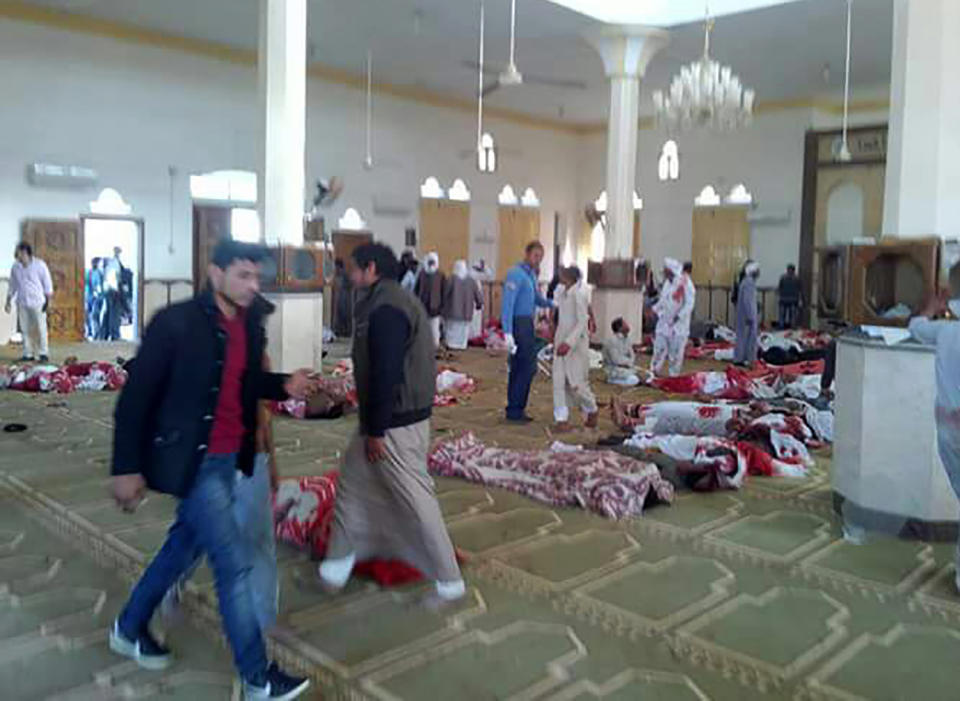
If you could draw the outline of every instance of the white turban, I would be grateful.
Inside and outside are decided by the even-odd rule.
[[[670,270],[674,275],[679,276],[682,272],[682,266],[680,262],[675,259],[668,257],[664,259],[664,268]]]
[[[756,261],[749,260],[747,263],[744,270],[747,275],[753,275],[758,274],[760,270],[759,265]]]
[[[453,270],[453,275],[459,279],[463,280],[467,278],[469,273],[466,261],[462,260],[458,260],[454,263]]]
[[[437,271],[439,267],[439,255],[435,252],[431,252],[426,255],[424,266],[425,265],[426,272],[433,273]]]

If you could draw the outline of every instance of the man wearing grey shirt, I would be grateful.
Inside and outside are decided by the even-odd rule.
[[[12,267],[5,306],[6,313],[10,314],[12,302],[16,302],[20,329],[22,333],[24,347],[22,361],[34,361],[39,354],[39,362],[48,362],[48,333],[46,313],[53,294],[52,280],[46,263],[33,255],[32,247],[27,242],[21,242],[16,246],[15,253],[16,261]]]

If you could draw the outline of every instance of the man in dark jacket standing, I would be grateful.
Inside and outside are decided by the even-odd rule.
[[[206,554],[213,571],[223,623],[243,685],[245,698],[293,699],[308,687],[308,680],[288,676],[274,664],[269,664],[249,582],[250,564],[232,511],[238,470],[249,476],[254,465],[258,399],[306,398],[314,383],[305,369],[288,376],[266,372],[262,369],[266,340],[260,307],[253,304],[259,290],[259,262],[264,254],[259,247],[223,239],[214,250],[207,289],[195,299],[166,307],[150,323],[116,408],[113,464],[113,496],[125,510],[134,511],[147,488],[179,497],[177,516],[164,544],[139,581],[110,633],[110,648],[148,669],[165,669],[171,662],[171,654],[150,635],[150,618],[168,590],[188,570],[200,553]]]
[[[392,249],[380,244],[367,244],[354,250],[350,274],[358,294],[355,310],[355,332],[352,352],[361,424],[345,455],[338,487],[333,526],[325,559],[318,572],[325,589],[334,591],[344,587],[356,562],[377,558],[400,560],[416,568],[437,585],[423,603],[434,609],[465,596],[465,587],[427,469],[427,458],[430,442],[430,419],[437,380],[433,338],[424,305],[395,282],[399,264]]]

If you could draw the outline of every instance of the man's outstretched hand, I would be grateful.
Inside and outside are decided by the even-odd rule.
[[[318,382],[313,376],[313,371],[305,369],[300,369],[291,374],[284,384],[284,389],[290,397],[300,400],[304,400],[316,392],[318,387]]]

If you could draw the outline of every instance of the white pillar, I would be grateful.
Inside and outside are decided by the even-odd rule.
[[[956,0],[894,0],[891,100],[885,189],[883,235],[910,237],[938,235],[942,237],[960,235],[960,85],[956,73],[960,60],[960,44],[955,37],[960,25],[960,2]]]
[[[306,92],[307,0],[260,0],[259,75],[263,133],[258,184],[258,202],[265,242],[269,245],[299,246],[303,244],[304,214]],[[288,294],[281,292],[267,295],[277,308],[267,321],[268,353],[275,369],[288,372],[303,367],[320,369],[322,361],[322,294]]]
[[[667,34],[661,30],[637,25],[607,26],[589,33],[586,37],[601,56],[610,82],[610,102],[607,139],[607,202],[603,268],[613,267],[616,261],[632,260],[634,256],[633,245],[634,218],[633,195],[636,188],[636,172],[639,117],[640,81],[652,56],[667,43]],[[598,327],[598,340],[606,339],[611,333],[611,322],[620,316],[627,320],[632,329],[631,341],[641,341],[643,325],[643,292],[634,286],[611,287],[598,285],[593,294],[593,307]]]
[[[307,0],[260,0],[259,73],[263,135],[259,184],[259,205],[265,240],[268,244],[300,245],[303,241],[305,162]]]
[[[634,221],[633,194],[636,188],[637,139],[639,123],[640,80],[654,54],[667,44],[667,34],[661,30],[643,26],[630,25],[606,27],[588,34],[587,38],[603,59],[606,73],[610,81],[610,104],[607,139],[607,195],[605,260],[633,259],[633,239]]]

